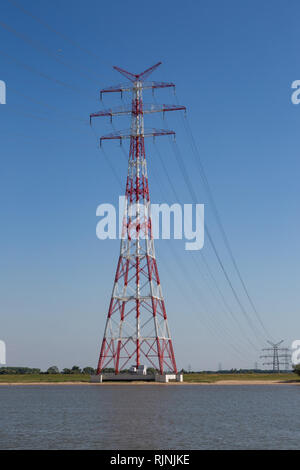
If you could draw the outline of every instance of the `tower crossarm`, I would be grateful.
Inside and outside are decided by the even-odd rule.
[[[134,74],[128,71],[117,66],[113,66],[113,68],[124,76],[129,80],[133,82],[136,82],[137,80],[142,81],[146,78],[158,67],[163,63],[160,61],[138,74]]]
[[[90,115],[90,124],[92,119],[92,118],[99,117],[108,116],[112,119],[113,116],[127,115],[146,114],[162,112],[163,113],[170,111],[177,111],[182,110],[186,111],[186,107],[179,105],[155,104],[149,103],[151,104],[144,104],[142,109],[136,108],[138,109],[132,109],[132,107],[122,106],[115,108],[111,108],[99,111]]]
[[[123,84],[119,84],[108,87],[100,90],[100,98],[102,101],[103,95],[103,94],[108,93],[120,93],[122,98],[124,92],[132,92],[134,88],[134,86],[129,83],[125,83]],[[171,82],[157,82],[159,81],[146,82],[142,81],[144,82],[141,82],[141,89],[146,90],[152,89],[153,93],[155,89],[164,88],[173,88],[175,92],[175,84]]]
[[[268,340],[267,341],[272,347],[273,348],[278,348],[279,345],[283,343],[284,340],[279,341],[278,343],[274,343]]]
[[[133,134],[132,129],[127,129],[129,130],[121,131],[105,135],[100,138],[100,147],[101,145],[103,140],[119,140],[121,144],[123,139],[129,139],[132,137],[137,137],[140,135],[138,134]],[[158,136],[170,135],[174,135],[175,137],[175,132],[171,130],[159,129],[145,129],[143,134],[142,137],[150,137],[152,136],[154,138]]]

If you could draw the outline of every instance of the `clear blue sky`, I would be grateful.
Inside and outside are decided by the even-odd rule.
[[[291,103],[291,82],[300,78],[299,53],[299,2],[223,1],[168,1],[136,2],[87,0],[17,1],[27,14],[8,0],[3,0],[1,7],[0,40],[0,78],[7,84],[7,104],[0,106],[1,132],[1,230],[0,234],[1,256],[1,317],[0,338],[7,342],[8,365],[25,365],[45,368],[53,364],[62,367],[96,365],[119,249],[119,241],[99,241],[95,236],[97,204],[116,201],[120,191],[115,174],[107,163],[88,125],[88,114],[100,109],[98,90],[121,81],[111,65],[117,65],[138,73],[161,59],[163,63],[152,79],[176,82],[178,101],[187,106],[189,120],[221,217],[244,279],[263,320],[276,340],[285,339],[287,345],[300,337],[299,292],[299,137],[300,107]],[[195,369],[215,369],[221,361],[223,367],[253,367],[262,344],[256,341],[228,287],[206,239],[203,251],[226,300],[242,324],[245,337],[225,310],[218,292],[209,280],[199,252],[195,264],[179,240],[157,242],[157,256],[178,365]],[[165,124],[155,115],[156,127],[171,127],[176,131],[178,144],[200,203],[205,203],[207,221],[230,276],[250,316],[257,323],[237,278],[221,238],[194,162],[189,140],[180,116],[171,115]],[[162,183],[164,175],[154,144],[147,144],[151,194],[153,202],[175,202],[170,186]],[[181,201],[192,202],[167,138],[160,138],[157,142]],[[123,182],[126,174],[126,161],[117,143],[107,143],[104,151]],[[175,98],[170,91],[157,91],[156,102],[173,103]],[[95,125],[96,134],[111,132],[110,124],[104,120]],[[119,130],[128,127],[125,117],[113,123]],[[115,104],[118,97],[105,98],[105,105]],[[246,337],[258,347],[252,349]],[[144,101],[152,101],[150,93]]]

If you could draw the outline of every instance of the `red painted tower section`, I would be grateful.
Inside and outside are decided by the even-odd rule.
[[[145,78],[161,64],[159,63],[140,74],[133,74],[117,67],[113,67],[130,81],[126,84],[101,90],[101,99],[103,93],[118,92],[122,94],[128,91],[132,93],[132,101],[131,110],[123,107],[101,111],[91,114],[91,118],[98,116],[112,116],[127,114],[131,115],[131,129],[124,133],[120,132],[101,137],[100,141],[111,139],[130,139],[130,145],[125,196],[125,208],[120,253],[102,342],[97,370],[98,375],[106,368],[114,368],[116,374],[132,366],[146,365],[154,368],[162,374],[166,372],[177,373],[177,369],[157,265],[152,232],[151,212],[144,137],[176,134],[172,131],[159,129],[144,130],[144,114],[186,109],[184,106],[164,105],[150,105],[143,107],[142,89],[174,87],[174,83],[154,82],[145,82]]]

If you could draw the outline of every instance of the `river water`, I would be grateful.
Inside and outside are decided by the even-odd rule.
[[[214,385],[205,386],[191,385],[170,385],[166,386],[148,385],[116,385],[92,386],[88,385],[60,386],[25,386],[0,386],[0,449],[134,449],[151,450],[170,449],[178,450],[201,449],[296,449],[300,447],[300,387],[291,385],[228,386]]]

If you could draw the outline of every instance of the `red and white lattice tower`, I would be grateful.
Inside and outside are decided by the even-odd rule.
[[[114,368],[116,374],[133,365],[137,368],[142,365],[152,366],[162,374],[166,372],[177,373],[177,369],[171,337],[168,325],[165,305],[157,267],[151,223],[150,204],[144,138],[149,136],[174,135],[174,131],[158,129],[144,129],[144,114],[180,110],[185,110],[185,106],[161,105],[143,105],[142,89],[150,89],[174,87],[174,83],[154,82],[146,82],[146,78],[162,63],[160,62],[139,74],[133,74],[117,67],[113,67],[128,79],[128,83],[100,90],[100,98],[105,93],[120,92],[122,97],[124,92],[132,92],[132,101],[131,108],[122,107],[101,111],[91,114],[90,118],[101,116],[113,116],[127,114],[131,115],[131,128],[127,131],[110,134],[100,138],[100,146],[103,140],[112,139],[130,139],[130,146],[125,198],[125,210],[120,251],[112,294],[98,363],[97,374],[101,373],[106,367]]]

